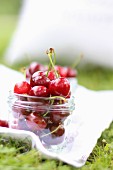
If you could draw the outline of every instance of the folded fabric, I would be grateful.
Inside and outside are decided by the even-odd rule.
[[[2,117],[2,119],[7,119],[8,113],[7,102],[7,98],[9,94],[9,91],[13,89],[11,88],[13,88],[15,83],[20,81],[24,79],[24,77],[22,73],[18,72],[7,67],[3,65],[0,65],[0,117]]]
[[[113,50],[112,46],[113,42],[113,0],[107,1],[97,1],[71,0],[47,0],[49,1],[41,0],[42,1],[34,0],[24,0],[21,12],[18,23],[10,44],[7,51],[6,50],[5,57],[6,63],[11,64],[17,63],[18,61],[21,62],[24,60],[29,60],[29,61],[38,56],[38,60],[42,62],[47,62],[47,57],[45,54],[45,49],[48,49],[48,47],[54,47],[56,51],[57,57],[57,62],[65,64],[71,65],[77,56],[82,52],[85,56],[81,62],[86,63],[90,62],[109,67],[113,68]]]
[[[75,97],[75,109],[72,115],[72,121],[67,128],[68,134],[69,134],[64,144],[62,149],[57,153],[52,150],[51,151],[45,148],[40,141],[38,137],[34,133],[27,131],[22,130],[18,130],[7,128],[0,127],[0,134],[5,134],[6,136],[10,136],[16,138],[16,139],[20,138],[22,139],[26,138],[26,137],[32,141],[32,147],[34,147],[37,149],[44,155],[48,158],[57,159],[65,162],[76,167],[80,167],[84,165],[85,164],[87,159],[92,151],[97,142],[98,138],[100,137],[102,132],[107,128],[108,128],[113,119],[113,108],[112,104],[113,98],[113,91],[93,91],[79,85],[78,85],[75,92],[72,93]],[[4,73],[4,77],[3,75],[0,86],[0,93],[5,94],[4,97],[0,95],[0,119],[7,119],[8,109],[7,101],[8,93],[8,92],[11,88],[11,87],[14,83],[23,79],[23,75],[20,73],[13,70],[11,70],[3,66],[0,66],[0,73]],[[13,77],[13,82],[12,80]]]

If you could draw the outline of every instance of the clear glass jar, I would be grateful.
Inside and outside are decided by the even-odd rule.
[[[34,134],[38,135],[43,145],[51,146],[52,145],[58,145],[60,144],[65,140],[66,136],[66,127],[69,123],[71,119],[71,115],[75,107],[74,99],[73,95],[71,98],[64,100],[61,96],[60,98],[50,97],[49,98],[45,97],[38,97],[25,95],[15,94],[11,92],[10,93],[8,98],[9,110],[9,128],[24,130],[30,131],[36,133]]]

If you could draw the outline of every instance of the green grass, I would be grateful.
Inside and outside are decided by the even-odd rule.
[[[13,15],[9,16],[10,15],[0,15],[0,63],[3,63],[3,57],[4,53],[10,42],[12,36],[14,32],[16,26],[17,16]]]
[[[14,15],[19,13],[19,10],[22,3],[22,0],[0,0],[0,15]]]
[[[5,51],[6,47],[7,48],[10,41],[12,35],[14,31],[16,26],[16,22],[18,17],[17,15],[19,14],[20,8],[22,4],[22,0],[0,0],[0,63],[4,63],[3,59],[3,55]]]
[[[86,87],[90,89],[97,90],[111,90],[109,89],[113,90],[113,71],[112,69],[104,68],[98,66],[94,66],[91,64],[89,65],[88,65],[84,68],[78,69],[79,73],[79,77],[78,78],[79,84],[81,84]]]
[[[31,148],[28,142],[26,141],[22,141],[18,140],[16,141],[13,139],[8,139],[4,136],[0,136],[0,169],[11,170],[20,170],[18,169],[25,170],[76,170],[76,168],[66,164],[60,161],[52,160],[45,160],[40,153],[36,150]],[[79,170],[112,170],[113,168],[113,123],[111,123],[110,127],[103,132],[101,136],[98,140],[97,144],[88,159],[86,163],[83,167],[78,169]],[[103,68],[94,66],[93,68],[91,64],[84,68],[78,68],[78,83],[90,89],[95,90],[107,90],[112,89],[113,91],[113,70]],[[3,55],[6,48],[7,47],[11,37],[13,34],[16,25],[17,17],[16,15],[8,15],[4,14],[6,15],[0,15],[0,63],[4,63],[3,59]]]

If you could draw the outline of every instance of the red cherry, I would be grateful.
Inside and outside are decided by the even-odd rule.
[[[32,87],[35,86],[44,86],[48,87],[50,82],[50,79],[46,76],[46,72],[40,71],[35,72],[33,75],[32,75],[30,80],[30,84]]]
[[[24,115],[25,116],[29,115],[32,111],[29,109],[23,108],[21,107],[18,109],[19,115]]]
[[[62,124],[60,125],[54,125],[56,124],[52,125],[50,128],[50,132],[51,131],[53,136],[57,136],[57,137],[61,136],[65,133],[65,129],[63,125]],[[54,131],[54,132],[53,133],[53,131]]]
[[[68,69],[67,67],[57,66],[59,65],[55,66],[55,68],[58,73],[61,77],[67,77],[67,73]]]
[[[37,109],[36,112],[34,108],[33,112],[34,110],[33,115],[35,116],[39,116],[44,114],[45,112],[46,111],[42,110]]]
[[[23,82],[19,82],[15,84],[14,89],[14,93],[23,94],[28,94],[28,93],[31,88],[30,84],[27,82],[25,81],[21,81]]]
[[[49,88],[50,92],[51,95],[56,96],[61,96],[66,97],[68,94],[70,90],[70,85],[69,81],[65,78],[63,77],[59,77],[61,78],[58,78],[54,80],[51,81],[50,84]]]
[[[8,121],[4,120],[0,120],[0,126],[3,127],[7,127],[8,129],[9,126]]]
[[[42,117],[38,115],[36,116],[32,114],[31,113],[28,117],[27,115],[26,121],[27,125],[32,131],[44,129],[46,128],[47,124],[43,117]]]
[[[44,86],[35,86],[33,87],[32,87],[28,94],[32,96],[44,97],[48,97],[49,95],[49,90]]]
[[[64,122],[64,121],[66,118],[67,117],[71,114],[68,112],[54,111],[55,112],[51,112],[50,115],[50,120],[56,124],[61,123],[59,122]]]
[[[48,77],[51,81],[56,79],[56,76],[54,71],[49,71],[48,73]]]
[[[69,67],[68,66],[67,77],[77,77],[77,70],[75,69],[73,69]]]
[[[43,65],[42,65],[37,62],[32,62],[29,67],[28,69],[30,74],[32,75],[33,74],[37,71],[44,71],[45,70]]]

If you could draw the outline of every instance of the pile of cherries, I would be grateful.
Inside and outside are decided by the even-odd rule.
[[[77,77],[77,70],[70,67],[65,66],[55,65],[55,69],[60,76],[63,77],[69,78],[76,77]],[[41,64],[35,61],[36,62],[31,62],[31,64],[27,67],[26,72],[26,78],[28,79],[37,71],[47,71],[48,70],[48,66],[44,65]],[[51,79],[51,75],[52,76],[51,74],[50,79]],[[48,73],[50,74],[52,73]]]
[[[70,84],[67,78],[66,77],[71,75],[75,77],[76,76],[76,72],[75,72],[69,68],[64,68],[60,66],[55,66],[52,58],[54,53],[54,49],[50,48],[48,52],[47,53],[50,60],[50,64],[49,65],[48,70],[43,66],[35,62],[31,64],[29,68],[27,70],[27,78],[29,74],[29,82],[28,79],[24,81],[15,84],[14,89],[14,94],[17,95],[18,99],[13,105],[12,107],[12,111],[15,118],[17,118],[17,114],[19,114],[20,120],[21,123],[18,122],[18,129],[23,129],[32,131],[36,133],[41,137],[43,136],[43,141],[45,138],[45,142],[50,144],[50,138],[48,142],[48,134],[52,135],[51,136],[51,139],[55,139],[57,137],[63,137],[65,132],[64,124],[64,120],[70,115],[69,111],[65,110],[65,103],[67,102],[71,95],[70,88]],[[24,105],[21,105],[21,104],[24,100],[27,103],[29,103],[27,109]],[[52,106],[56,108],[55,110],[50,109]],[[42,131],[45,132],[46,135],[42,135]],[[17,107],[19,103],[19,101],[21,106]],[[43,105],[45,109],[40,109],[43,108]],[[59,108],[60,105],[60,110]]]

